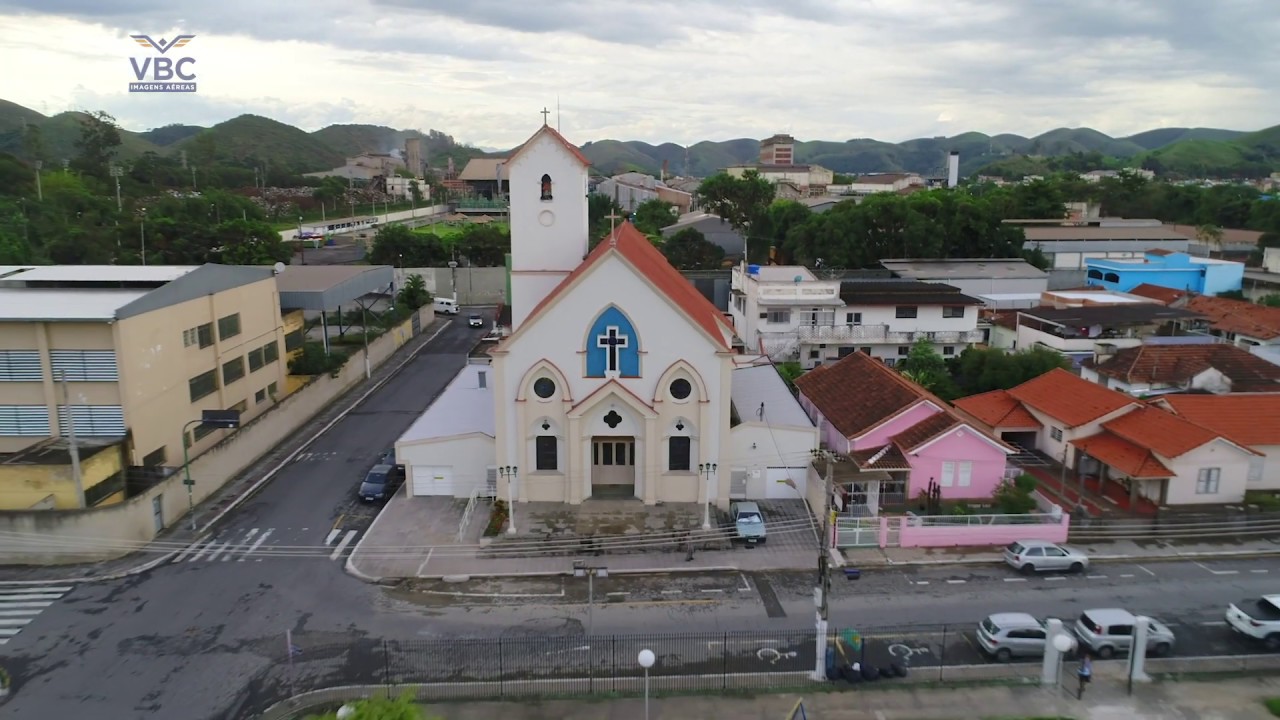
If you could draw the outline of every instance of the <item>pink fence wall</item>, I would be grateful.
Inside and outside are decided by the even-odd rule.
[[[887,546],[889,523],[898,523],[897,546],[905,547],[1003,546],[1018,540],[1033,539],[1062,543],[1067,540],[1070,516],[1064,513],[1059,520],[1032,524],[981,524],[957,525],[913,526],[911,517],[882,518],[881,547]]]

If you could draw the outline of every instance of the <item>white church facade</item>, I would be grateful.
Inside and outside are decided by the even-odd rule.
[[[734,373],[757,361],[734,350],[734,332],[728,319],[673,267],[645,235],[626,222],[589,251],[587,208],[588,163],[579,151],[552,128],[544,125],[507,162],[511,196],[510,333],[490,352],[491,368],[468,367],[396,445],[399,459],[408,468],[411,494],[448,494],[465,498],[478,483],[496,483],[496,496],[522,502],[580,503],[591,498],[635,498],[645,503],[706,501],[726,508],[733,497],[803,497],[808,452],[819,444],[816,428],[794,423],[790,406],[766,408],[762,396],[775,405],[795,402],[776,373]],[[735,436],[733,398],[739,395],[760,407],[743,408],[742,438]],[[734,392],[733,378],[749,376],[751,387]],[[774,430],[766,426],[770,416],[789,420]],[[762,384],[776,384],[783,392],[761,393]]]

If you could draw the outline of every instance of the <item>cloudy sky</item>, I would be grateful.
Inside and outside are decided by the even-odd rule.
[[[1205,126],[1252,130],[1280,123],[1280,56],[1273,45],[1280,32],[1276,0],[535,0],[0,0],[0,97],[49,114],[71,109],[105,109],[129,129],[142,130],[174,122],[209,125],[243,113],[257,113],[310,130],[339,122],[439,130],[482,147],[507,148],[524,140],[559,99],[562,131],[576,143],[608,138],[681,143],[791,133],[804,140],[870,137],[892,141],[970,131],[1032,135],[1057,127],[1088,126],[1116,136],[1162,126]],[[169,39],[182,33],[196,38],[168,54],[196,58],[197,94],[130,94],[131,58],[153,57],[130,40],[131,33]]]

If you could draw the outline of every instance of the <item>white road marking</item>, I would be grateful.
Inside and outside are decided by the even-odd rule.
[[[419,577],[423,577],[423,572],[425,568],[429,562],[432,556],[434,551],[434,547],[430,547],[428,551],[427,555],[423,562],[418,567],[416,575]]]
[[[179,553],[171,562],[181,562],[201,543],[208,539],[207,535],[190,544]]]
[[[1140,565],[1136,566],[1141,570],[1145,572],[1149,575],[1154,577],[1156,574],[1145,567]]]
[[[1240,572],[1237,570],[1214,570],[1198,562],[1194,562],[1194,564],[1215,575],[1234,575]]]
[[[217,545],[217,540],[211,540],[205,543],[198,553],[190,557],[185,561],[189,562],[194,562],[200,560],[213,546]]]
[[[1026,582],[1026,578],[1004,578],[1004,582]]]
[[[230,541],[226,542],[221,544],[221,546],[215,549],[208,559],[211,563],[212,562],[218,559],[219,554],[225,553],[230,554],[227,552],[231,545]]]
[[[961,579],[948,579],[945,581],[949,584],[963,584],[968,581]]]
[[[1134,577],[1134,574],[1129,573],[1127,574],[1121,574],[1120,577],[1123,578],[1130,578]]]
[[[928,581],[918,581],[914,584],[921,585],[927,585],[931,583]]]
[[[31,622],[34,618],[34,616],[27,616],[29,617],[17,618],[0,618],[0,626],[11,626],[22,627]]]
[[[1269,572],[1269,570],[1267,569],[1251,569],[1250,572],[1256,574],[1264,574]]]
[[[242,561],[249,555],[256,551],[273,531],[273,529],[268,529],[261,535],[257,539],[243,555],[239,560]],[[245,539],[247,541],[251,537],[253,533],[257,533],[255,528]]]
[[[14,588],[6,588],[0,589],[0,601],[3,601],[7,595],[18,594],[23,594],[35,592],[42,593],[63,593],[68,592],[74,588],[71,586],[59,586],[55,587],[36,587]]]
[[[606,593],[606,596],[620,596],[624,597],[630,595],[630,592],[624,591],[618,591]]]
[[[1053,576],[1046,576],[1044,579],[1047,581],[1065,581],[1067,577],[1059,575]]]
[[[14,609],[21,608],[25,609],[28,608],[44,608],[53,604],[53,601],[46,601],[44,602],[24,602],[6,603],[5,607]]]
[[[1225,626],[1228,624],[1224,621],[1206,621],[1206,622],[1199,623],[1203,626]]]
[[[11,637],[15,635],[19,632],[20,628],[10,629],[4,628],[0,628],[0,636],[4,636]]]
[[[737,589],[743,592],[751,592],[752,589],[745,574],[740,573],[743,583],[742,587],[738,588]]]
[[[678,589],[667,589],[660,592],[665,595],[668,594],[682,594],[683,591]]]
[[[1096,574],[1094,575],[1089,575],[1088,574],[1087,579],[1106,579],[1108,575],[1104,575]]]
[[[334,540],[341,532],[341,528],[333,528],[327,536],[325,541],[325,545],[327,546],[331,545]]]
[[[355,530],[351,530],[346,533],[333,552],[330,557],[331,560],[337,560],[349,544],[359,532]]]

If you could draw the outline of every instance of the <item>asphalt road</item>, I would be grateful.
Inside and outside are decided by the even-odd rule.
[[[18,691],[0,710],[4,717],[190,718],[230,718],[247,682],[267,665],[285,661],[285,631],[291,631],[295,646],[311,648],[367,637],[414,637],[427,624],[425,615],[402,612],[377,589],[344,574],[342,563],[373,514],[353,502],[356,486],[379,452],[390,446],[466,362],[466,354],[484,332],[456,319],[429,346],[361,406],[346,416],[193,550],[146,573],[117,582],[32,589],[53,602],[0,649],[0,662],[14,674]],[[341,552],[333,553],[351,531],[355,533]],[[16,593],[0,594],[0,605],[10,602]]]

